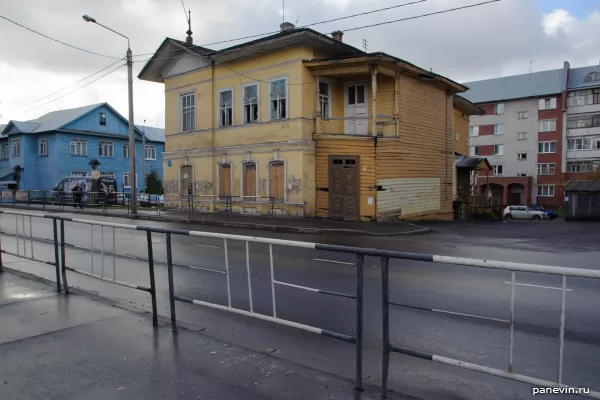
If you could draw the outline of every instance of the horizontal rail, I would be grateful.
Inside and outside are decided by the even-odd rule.
[[[509,323],[509,321],[507,320],[477,315],[450,311],[432,308],[428,308],[410,305],[397,303],[389,301],[389,304],[400,307],[418,310],[434,312],[446,314],[466,317],[503,323]]]
[[[275,280],[273,280],[273,283],[280,285],[294,288],[307,291],[324,294],[334,296],[342,297],[347,298],[356,299],[356,295],[351,295],[339,292],[330,291],[321,289],[308,287],[289,283]]]
[[[56,263],[50,261],[39,259],[33,257],[29,257],[16,253],[15,253],[2,249],[0,252],[1,253],[9,255],[16,257],[22,258],[38,262],[43,263],[54,266],[56,266]]]
[[[309,332],[345,341],[351,343],[356,343],[356,338],[352,336],[347,335],[315,327],[286,320],[274,317],[225,306],[220,305],[198,300],[196,300],[174,295],[174,299],[180,301],[188,303],[229,312],[259,319],[303,330]]]
[[[132,284],[122,281],[118,280],[114,280],[110,278],[102,276],[85,271],[71,267],[65,266],[64,268],[67,270],[83,275],[101,280],[112,283],[118,285],[135,289],[151,293],[152,291],[150,288],[139,285]]]
[[[594,399],[600,399],[600,392],[590,391],[586,393],[584,390],[576,387],[545,380],[505,371],[480,365],[445,357],[407,349],[394,345],[389,345],[388,350],[398,353],[457,367],[479,372],[498,377],[530,384],[538,387],[571,388],[580,391],[579,395]]]

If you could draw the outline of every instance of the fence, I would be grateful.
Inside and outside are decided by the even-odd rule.
[[[149,292],[152,300],[154,320],[156,324],[156,286],[154,280],[154,258],[152,240],[152,233],[165,234],[170,313],[172,330],[177,331],[176,301],[212,308],[295,328],[355,344],[355,392],[360,393],[363,389],[363,323],[364,261],[367,256],[380,258],[381,267],[382,327],[382,398],[386,398],[389,374],[390,353],[398,353],[507,379],[543,387],[572,388],[581,396],[600,400],[600,393],[567,385],[562,382],[563,367],[567,277],[600,279],[600,271],[583,269],[443,256],[372,249],[226,234],[110,223],[44,214],[30,214],[12,211],[0,211],[0,213],[15,215],[19,227],[19,217],[49,218],[53,220],[55,261],[46,263],[57,266],[60,260],[60,270],[65,290],[68,294],[67,270],[123,286]],[[468,267],[508,271],[511,275],[511,287],[509,303],[509,319],[505,320],[399,303],[390,300],[389,269],[390,258],[442,264],[462,265]],[[420,310],[424,312],[438,312],[504,323],[508,325],[509,344],[507,370],[502,370],[398,346],[390,342],[390,305]],[[558,368],[555,382],[513,373],[513,363],[515,294],[515,272],[557,275],[562,277],[560,327],[559,333]],[[148,260],[151,288],[115,280],[116,272],[111,279],[97,274],[66,266],[64,221],[113,228],[113,269],[115,252],[114,243],[114,229],[146,231],[148,251]],[[225,271],[214,270],[189,266],[179,266],[222,275],[226,278],[224,284],[227,295],[226,305],[180,296],[175,291],[173,267],[178,265],[173,264],[171,235],[179,235],[223,239]],[[356,289],[354,293],[342,293],[293,284],[276,279],[273,261],[273,245],[353,254],[356,258]],[[355,335],[332,331],[284,319],[277,316],[277,301],[274,289],[275,285],[331,296],[355,299]],[[269,245],[269,264],[272,295],[272,315],[261,314],[254,311],[253,302],[249,249],[250,243],[261,243]],[[231,301],[230,272],[228,253],[228,244],[231,240],[245,242],[246,271],[248,275],[249,311],[233,307]],[[94,255],[92,227],[90,255]],[[21,223],[21,236],[25,236],[24,219]],[[60,240],[57,234],[57,222],[60,222]],[[25,257],[18,250],[16,256]],[[20,233],[17,229],[17,242]],[[104,242],[101,250],[104,255]],[[0,253],[12,254],[2,250]],[[57,267],[57,282],[59,276]]]

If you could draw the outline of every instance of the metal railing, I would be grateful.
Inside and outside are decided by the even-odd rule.
[[[242,196],[220,195],[188,195],[164,194],[164,210],[187,211],[190,219],[196,214],[214,214],[223,213],[228,215],[234,213],[239,214],[275,216],[275,206],[284,203],[274,197],[262,196]]]

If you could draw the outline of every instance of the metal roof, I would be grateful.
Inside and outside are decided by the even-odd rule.
[[[471,116],[476,115],[482,115],[486,113],[479,107],[473,103],[463,97],[459,95],[455,95],[453,99],[453,104],[455,108],[466,114]]]
[[[106,104],[105,102],[71,109],[69,109],[56,111],[48,113],[36,119],[27,121],[27,123],[34,124],[39,124],[39,127],[30,132],[40,133],[41,132],[54,131],[80,117],[96,108]]]
[[[2,134],[2,133],[4,129],[7,125],[8,124],[0,124],[0,138],[2,138],[6,136]]]
[[[492,170],[491,166],[485,157],[460,157],[456,159],[456,168],[468,168],[473,169],[479,167],[481,163],[485,163],[487,169]]]
[[[564,192],[600,192],[600,180],[574,180],[572,181],[567,181],[564,186]]]
[[[573,68],[569,70],[569,75],[567,87],[569,89],[583,88],[587,87],[600,86],[600,81],[585,82],[585,77],[592,72],[596,72],[600,73],[600,65],[595,65],[591,66],[577,68]]]
[[[135,125],[137,129],[145,134],[147,140],[164,143],[165,141],[165,129],[151,127],[149,126]]]
[[[465,93],[461,95],[472,103],[481,103],[506,100],[526,98],[562,93],[566,83],[566,69],[558,69],[518,75],[463,83],[470,89]]]

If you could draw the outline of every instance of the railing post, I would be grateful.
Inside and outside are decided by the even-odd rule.
[[[3,268],[2,253],[2,249],[1,242],[2,244],[2,240],[0,237],[0,273],[2,273],[4,272]]]
[[[359,393],[364,391],[362,385],[363,359],[363,311],[364,265],[364,255],[358,255],[356,257],[356,305],[356,372],[355,386],[354,391]]]
[[[69,295],[69,289],[66,272],[66,265],[65,244],[64,221],[65,220],[61,220],[60,223],[61,250],[61,264],[62,280],[65,293]]]
[[[273,218],[274,212],[274,205],[275,199],[272,195],[270,198],[271,198],[271,219]]]
[[[151,294],[152,307],[153,317],[153,326],[158,326],[157,302],[156,299],[156,291],[155,276],[153,255],[152,232],[147,230],[148,261],[149,263],[149,270]]]
[[[173,269],[172,258],[171,237],[171,233],[166,233],[166,241],[167,259],[168,275],[169,295],[170,301],[171,323],[173,332],[177,332],[176,317],[175,303],[174,294],[174,288]]]
[[[382,381],[381,388],[382,386],[381,399],[387,399],[387,390],[389,371],[389,356],[390,352],[389,347],[389,258],[385,257],[380,257],[382,270],[381,271],[382,295],[382,331],[383,341],[382,374]]]
[[[247,279],[249,295],[249,303],[250,313],[253,313],[253,297],[251,279],[251,274],[249,258],[249,242],[247,241],[245,242],[246,246],[246,261],[247,275]]]
[[[60,273],[60,269],[59,246],[59,242],[57,225],[57,221],[53,218],[52,223],[53,221],[53,234],[54,256],[54,260],[56,275],[57,291],[60,292],[61,290]]]

